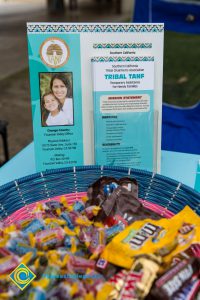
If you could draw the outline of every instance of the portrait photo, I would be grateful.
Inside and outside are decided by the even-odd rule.
[[[73,79],[72,72],[60,72],[56,73],[52,72],[46,73],[39,73],[40,91],[41,120],[42,127],[51,126],[74,126],[74,116],[73,93]]]

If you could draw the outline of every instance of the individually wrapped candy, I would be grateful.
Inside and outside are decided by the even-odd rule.
[[[67,249],[71,249],[73,243],[75,242],[77,246],[79,243],[79,242],[77,238],[72,236],[66,236],[64,240],[64,245]]]
[[[48,284],[45,288],[46,290],[50,288],[58,281],[60,273],[60,267],[56,262],[52,264],[52,261],[51,264],[47,265],[47,267],[45,269],[43,274],[42,275],[41,280],[46,279],[48,279]]]
[[[12,272],[10,271],[12,271],[18,266],[19,262],[19,261],[16,256],[12,255],[12,256],[11,255],[1,258],[0,259],[0,274],[8,274]]]
[[[121,222],[120,224],[117,224],[109,228],[107,228],[105,229],[105,233],[107,241],[111,240],[113,237],[119,233],[124,230],[124,226]]]
[[[109,282],[114,286],[118,285],[119,282],[124,282],[127,276],[128,276],[128,272],[130,271],[124,269],[118,272],[109,279]]]
[[[113,285],[107,282],[106,282],[102,284],[99,288],[97,292],[96,299],[97,300],[110,300],[112,299],[108,297],[108,295],[112,295],[112,293],[114,290],[114,289]]]
[[[179,263],[171,268],[157,279],[154,284],[154,286],[151,291],[149,297],[149,299],[156,299],[160,300],[164,299],[168,300],[173,299],[174,296],[190,281],[193,276],[198,275],[200,268],[200,259],[194,258],[189,259],[191,260],[184,260]]]
[[[141,299],[145,298],[148,294],[151,288],[153,283],[156,278],[159,271],[160,265],[162,261],[160,257],[154,255],[151,255],[147,256],[142,256],[136,259],[136,260],[127,276],[126,281],[126,282],[120,295],[120,300],[125,300],[134,293],[136,297],[136,298]]]
[[[200,279],[196,277],[192,277],[192,279],[184,286],[183,287],[180,292],[176,293],[172,300],[190,300],[199,299],[200,293]]]
[[[26,227],[35,219],[27,218],[26,219],[20,220],[19,219],[16,223],[17,229],[24,230],[22,229]]]
[[[21,256],[29,252],[32,252],[34,257],[35,255],[36,257],[36,252],[37,252],[36,248],[31,247],[27,242],[27,241],[21,238],[18,238],[10,240],[7,246],[8,249],[12,252]]]
[[[70,284],[65,283],[61,283],[57,286],[56,286],[47,293],[47,299],[60,300],[70,299],[72,298],[71,289],[72,289]]]
[[[99,273],[103,275],[106,280],[110,279],[112,277],[122,269],[118,267],[117,266],[110,263],[100,258],[100,260],[99,258],[96,264],[96,269]]]
[[[183,252],[192,246],[192,244],[199,243],[200,239],[200,229],[199,231],[200,225],[200,220],[199,216],[188,207],[185,207],[181,214],[182,215],[181,217],[183,221],[180,227],[179,228],[175,239],[174,239],[177,243],[177,246],[172,249],[172,251],[170,251],[168,255],[165,255],[163,259],[166,264],[169,264],[175,256],[182,252]],[[174,242],[173,241],[173,240],[169,240],[169,244]],[[176,217],[177,218],[178,214]]]
[[[92,219],[93,217],[97,216],[99,212],[99,211],[102,209],[98,206],[93,205],[88,207],[84,210],[84,212],[86,215],[88,219]]]
[[[89,221],[87,217],[76,211],[72,211],[70,212],[64,212],[59,216],[65,220],[66,220],[67,225],[70,229],[74,229],[76,225],[85,226],[89,226],[93,223]]]
[[[46,294],[45,290],[44,290],[40,287],[36,287],[38,288],[32,288],[29,293],[28,298],[27,300],[46,300],[47,298],[46,299]]]
[[[5,257],[11,255],[12,255],[11,251],[10,251],[5,247],[1,247],[0,250],[0,258]]]
[[[90,292],[92,291],[94,295],[96,294],[97,290],[97,286],[105,282],[105,278],[100,274],[94,270],[90,270],[92,269],[88,270],[87,271],[83,276],[83,282],[85,286],[87,291]]]
[[[64,239],[65,233],[63,229],[59,227],[56,227],[58,228],[44,230],[37,233],[35,237],[38,247],[45,250],[49,248],[53,248],[57,247],[61,245]]]
[[[62,203],[57,201],[48,201],[50,202],[46,202],[45,205],[45,206],[47,209],[48,211],[48,209],[52,212],[56,212],[57,209],[63,209],[63,207],[64,207]]]
[[[74,221],[76,225],[84,226],[88,226],[92,225],[92,222],[88,220],[88,219],[87,217],[83,215],[80,215],[76,217]]]
[[[53,222],[53,224],[57,224],[57,226],[61,226],[66,224],[66,222],[64,220],[56,218],[46,218],[44,219],[45,225],[51,225]]]
[[[75,227],[75,226],[68,212],[62,212],[60,215],[60,217],[66,221],[66,225],[70,228],[68,229],[74,229]]]
[[[48,259],[46,255],[44,254],[36,258],[35,262],[34,260],[34,266],[33,264],[32,268],[34,272],[37,277],[37,278],[41,278],[42,275],[45,269],[48,265]]]
[[[79,244],[79,242],[77,238],[72,236],[66,236],[64,242],[64,246],[68,249],[72,251],[70,252],[74,254],[77,250],[77,248]]]
[[[76,201],[73,205],[73,210],[78,212],[82,212],[85,208],[85,204],[81,201]]]
[[[157,275],[161,261],[159,257],[153,256],[142,256],[137,258],[130,271],[126,270],[122,270],[112,277],[110,278],[109,282],[113,285],[114,289],[109,296],[109,299],[129,300],[130,299],[144,299],[149,292],[154,281]]]
[[[45,229],[45,226],[43,221],[38,219],[35,219],[31,221],[27,226],[22,229],[22,235],[25,237],[27,237],[29,233],[29,232],[34,233],[36,233],[37,232]]]
[[[85,274],[88,268],[89,269],[95,269],[95,264],[97,263],[93,260],[86,259],[81,257],[79,257],[72,255],[70,258],[69,265],[70,263],[70,269],[71,269],[76,273]]]
[[[187,249],[178,253],[174,256],[172,258],[170,265],[172,266],[176,264],[184,259],[189,259],[193,257],[195,257],[200,258],[200,244],[196,243],[192,243]]]
[[[103,250],[106,244],[106,239],[105,230],[101,228],[94,228],[92,233],[92,237],[88,248],[91,253],[93,253],[93,254],[92,258],[96,258]]]
[[[78,236],[80,241],[86,245],[86,247],[88,247],[92,239],[93,226],[92,228],[92,226],[88,226],[86,227],[81,227],[80,229],[79,236]]]

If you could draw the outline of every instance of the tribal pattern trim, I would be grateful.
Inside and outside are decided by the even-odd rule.
[[[113,32],[119,33],[130,32],[128,33],[135,32],[163,32],[164,30],[164,24],[109,24],[78,24],[60,23],[62,24],[54,23],[50,24],[40,23],[28,23],[27,26],[27,32],[30,33],[82,33],[87,32],[85,33],[96,32],[106,32],[106,33],[110,32],[115,33]]]
[[[107,57],[94,57],[90,60],[93,62],[112,62],[129,61],[154,61],[154,57],[153,56],[135,57],[113,57],[109,56]]]
[[[131,48],[152,48],[152,43],[95,43],[94,45],[93,43],[93,48],[98,49],[108,49],[113,48],[117,49],[126,48],[130,49]]]

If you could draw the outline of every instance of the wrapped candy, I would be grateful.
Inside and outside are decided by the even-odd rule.
[[[66,221],[66,225],[70,228],[68,229],[74,229],[75,227],[75,225],[73,223],[71,218],[70,217],[69,213],[67,212],[62,212],[60,215],[61,218]]]
[[[191,260],[184,260],[179,263],[171,268],[156,280],[150,294],[149,298],[158,299],[171,299],[189,282],[193,276],[198,275],[200,268],[200,259],[194,258],[189,259]]]
[[[0,258],[0,275],[3,274],[10,274],[11,272],[12,271],[18,266],[19,262],[19,261],[16,256],[12,255],[14,256],[8,255],[10,256],[6,256],[2,258]]]
[[[82,212],[85,208],[85,204],[81,201],[76,201],[73,206],[73,210],[78,212]]]
[[[53,248],[57,247],[61,245],[64,239],[65,233],[63,229],[59,227],[56,227],[58,228],[44,230],[37,233],[35,237],[38,247],[45,250],[49,248]]]
[[[90,259],[91,260],[75,256],[71,256],[69,262],[72,269],[75,273],[79,273],[84,274],[86,273],[87,269],[95,269],[95,261]]]
[[[26,240],[25,240],[21,238],[15,238],[17,239],[13,239],[8,243],[7,248],[12,252],[21,256],[29,252],[32,252],[34,257],[35,255],[36,257],[36,252],[37,252],[36,248],[31,247]]]
[[[84,212],[86,215],[88,219],[92,219],[93,217],[97,216],[99,212],[99,211],[102,209],[98,206],[93,205],[88,207],[84,210]]]
[[[22,229],[22,235],[25,237],[27,237],[29,233],[29,232],[34,233],[36,233],[38,231],[44,230],[45,228],[44,222],[43,221],[38,219],[36,219],[32,220],[30,223],[29,222],[27,226]]]
[[[142,206],[138,198],[138,185],[135,179],[129,178],[116,179],[111,177],[102,177],[88,188],[88,199],[68,201],[66,196],[57,197],[58,201],[53,200],[38,204],[32,215],[36,218],[26,218],[8,226],[1,224],[0,233],[0,299],[21,300],[48,300],[53,299],[62,300],[137,300],[163,299],[178,300],[194,300],[190,295],[198,296],[199,277],[200,237],[200,221],[198,216],[187,207],[181,212],[169,220],[163,219]],[[9,279],[9,274],[21,263],[25,264],[37,277],[21,292]]]
[[[92,257],[92,258],[96,258],[103,250],[106,244],[106,239],[105,230],[101,228],[95,228],[92,233],[92,237],[88,248],[91,253],[93,254]]]

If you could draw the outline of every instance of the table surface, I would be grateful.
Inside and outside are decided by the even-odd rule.
[[[166,151],[162,151],[161,160],[161,175],[167,176],[191,187],[194,188],[197,167],[200,157],[200,155],[196,155],[183,153]],[[32,142],[14,157],[7,163],[0,168],[0,185],[2,185],[19,178],[36,173],[35,162],[34,143]]]

